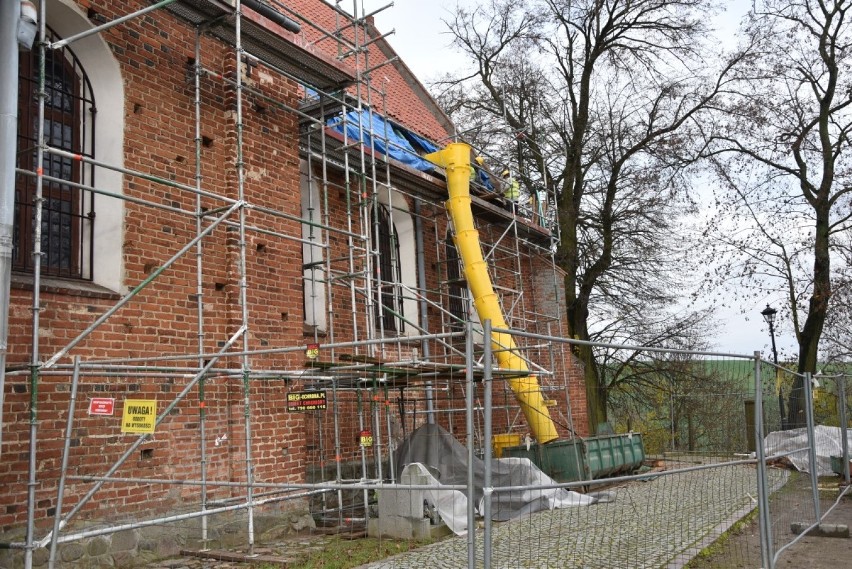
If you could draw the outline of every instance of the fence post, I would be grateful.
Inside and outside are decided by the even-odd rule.
[[[808,437],[808,454],[815,518],[816,523],[819,524],[821,517],[818,482],[818,468],[816,456],[816,448],[815,431],[813,409],[812,376],[810,372],[806,372],[804,380],[806,411],[806,425]]]
[[[842,375],[837,379],[838,391],[838,407],[841,431],[842,456],[843,466],[842,474],[845,485],[850,485],[849,455],[847,427],[846,402],[846,380],[847,376]]]
[[[774,559],[769,508],[768,487],[765,456],[763,412],[761,368],[761,354],[755,351],[755,399],[754,414],[756,454],[757,462],[758,507],[762,565],[763,569],[774,569]]]
[[[475,503],[474,499],[475,493],[474,470],[474,438],[473,415],[474,389],[475,385],[473,379],[473,330],[472,323],[469,319],[466,324],[466,333],[465,337],[466,343],[465,357],[466,363],[466,430],[468,467],[467,474],[467,491],[468,495],[467,512],[467,539],[468,567],[471,568],[475,567],[476,542],[475,537]]]
[[[483,322],[484,338],[484,354],[483,358],[484,372],[483,376],[484,392],[484,471],[483,492],[484,540],[483,563],[484,569],[491,569],[492,541],[492,522],[491,517],[492,495],[492,463],[491,459],[492,449],[492,347],[491,339],[492,335],[492,322],[489,318]]]

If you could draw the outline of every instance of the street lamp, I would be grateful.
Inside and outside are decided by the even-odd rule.
[[[780,383],[780,378],[778,364],[778,358],[775,338],[774,321],[778,311],[767,304],[766,308],[760,312],[769,327],[772,345],[773,361],[775,365],[776,387],[778,391],[779,403],[779,410],[781,421],[781,425],[782,431],[786,429],[785,413],[783,396]]]

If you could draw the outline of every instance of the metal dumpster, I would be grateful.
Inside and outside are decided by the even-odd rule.
[[[584,440],[586,448],[585,452],[588,468],[593,479],[612,475],[632,472],[641,466],[645,458],[645,454],[641,434],[637,433],[626,433],[628,434],[597,436]]]
[[[595,479],[607,476],[630,473],[640,467],[645,457],[641,433],[628,433],[619,435],[608,435],[560,440],[544,445],[534,443],[529,446],[523,445],[504,448],[501,454],[506,457],[528,458],[547,475],[559,482],[569,482]]]

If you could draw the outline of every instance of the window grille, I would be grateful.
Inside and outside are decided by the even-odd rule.
[[[92,280],[92,264],[95,212],[94,193],[72,185],[79,184],[94,187],[94,165],[45,151],[42,167],[44,173],[41,232],[42,273],[53,276]],[[45,50],[44,140],[46,145],[89,158],[94,158],[94,124],[96,107],[90,81],[79,60],[69,47],[55,50]],[[31,172],[37,171],[39,82],[39,50],[35,49],[20,56],[17,155],[17,168]],[[33,246],[35,215],[36,177],[18,174],[15,189],[15,218],[13,234],[13,270],[30,273],[33,269]],[[52,42],[60,39],[51,31],[48,40]]]

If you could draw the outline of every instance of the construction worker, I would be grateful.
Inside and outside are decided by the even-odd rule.
[[[505,206],[508,211],[515,213],[516,205],[517,202],[520,198],[520,186],[518,181],[511,176],[511,171],[507,169],[502,172],[502,177],[504,181],[504,191],[503,195],[505,199]]]
[[[485,160],[481,155],[477,155],[474,160],[478,166],[477,167],[478,174],[476,181],[485,188],[488,192],[494,192],[495,190],[489,170],[485,164]]]
[[[479,181],[480,176],[478,174],[478,170],[480,173],[483,166],[484,160],[481,156],[476,156],[470,164],[470,182],[473,183]]]
[[[547,206],[547,190],[542,186],[536,186],[530,200],[531,209],[534,214],[533,218],[538,225],[543,227]]]

